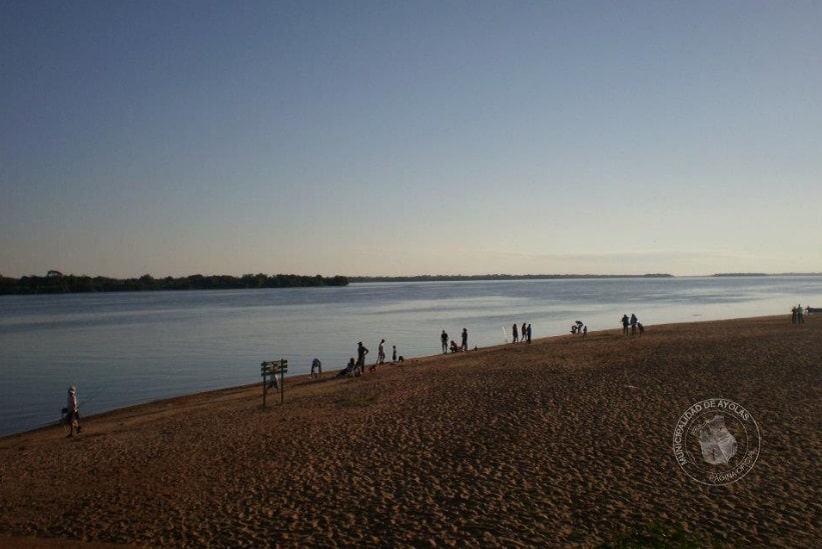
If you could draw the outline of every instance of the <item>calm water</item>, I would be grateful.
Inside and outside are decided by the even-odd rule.
[[[469,329],[469,347],[502,344],[513,323],[530,322],[534,338],[566,334],[573,320],[582,320],[593,330],[618,328],[621,315],[635,313],[648,328],[661,323],[787,314],[793,304],[822,306],[822,277],[771,277],[763,278],[697,278],[557,280],[356,284],[341,288],[166,292],[44,296],[0,296],[0,436],[30,429],[58,421],[68,384],[76,385],[83,415],[193,392],[259,382],[259,365],[263,360],[288,359],[291,374],[309,373],[311,358],[320,357],[326,370],[342,368],[355,351],[357,341],[363,341],[375,360],[379,339],[386,338],[388,357],[394,344],[405,357],[427,356],[440,352],[439,335],[444,328],[457,342],[463,327]]]

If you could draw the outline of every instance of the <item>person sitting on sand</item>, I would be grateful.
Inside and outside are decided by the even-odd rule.
[[[638,321],[637,326],[639,330],[639,335],[641,336],[644,334],[645,330],[643,325],[640,321],[639,323]]]
[[[457,352],[461,349],[459,347],[454,340],[451,340],[450,347],[450,351],[453,353]]]
[[[351,357],[349,362],[346,367],[337,374],[337,377],[353,376],[356,369],[355,358]]]
[[[79,411],[76,388],[71,385],[68,389],[66,413],[66,421],[69,426],[70,431],[67,437],[73,437],[76,429],[77,434],[79,434],[81,430],[79,422]]]

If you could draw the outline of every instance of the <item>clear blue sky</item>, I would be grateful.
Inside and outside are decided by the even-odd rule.
[[[0,274],[17,277],[56,269],[65,273],[114,276],[270,273],[365,275],[579,273],[821,272],[822,263],[822,1],[599,1],[277,2],[0,0]]]

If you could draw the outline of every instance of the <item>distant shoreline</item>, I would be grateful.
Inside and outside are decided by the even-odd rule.
[[[591,279],[617,279],[650,278],[741,277],[822,276],[822,273],[720,273],[708,275],[679,276],[667,273],[648,273],[644,274],[540,274],[518,275],[497,274],[477,275],[426,275],[404,276],[347,276],[350,283],[382,282],[416,282],[469,281],[495,281],[518,280],[560,280]]]
[[[499,281],[536,280],[571,280],[689,278],[666,273],[626,274],[536,274],[519,275],[499,274],[471,275],[361,276],[344,276],[338,275],[331,277],[284,274],[267,275],[263,274],[236,276],[226,275],[191,275],[183,277],[171,277],[155,278],[147,274],[137,278],[117,279],[108,277],[80,275],[64,275],[56,271],[51,271],[45,276],[25,276],[18,278],[0,276],[0,295],[25,295],[126,292],[253,289],[323,287],[342,287],[359,283],[418,282]],[[726,278],[743,277],[750,278],[822,276],[822,273],[741,273],[718,273],[710,275],[695,275],[699,277]]]
[[[479,275],[427,275],[405,276],[348,276],[347,279],[352,283],[381,282],[423,282],[462,281],[495,281],[518,280],[543,280],[566,279],[618,279],[641,278],[674,278],[674,275],[665,273],[656,273],[652,274],[606,275],[588,274],[544,274],[522,275],[493,274]]]

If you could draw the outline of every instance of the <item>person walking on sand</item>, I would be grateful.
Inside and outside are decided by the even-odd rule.
[[[468,351],[468,332],[466,328],[464,328],[462,332],[461,349],[463,351]]]
[[[448,353],[448,343],[449,339],[448,335],[445,330],[443,330],[441,336],[441,341],[443,355]]]
[[[74,437],[75,430],[78,435],[82,429],[79,423],[79,410],[76,390],[75,386],[70,386],[68,389],[66,413],[66,421],[69,426],[70,431],[66,438]]]
[[[378,347],[378,364],[384,364],[386,356],[385,349],[385,341],[386,340],[382,339]]]
[[[357,357],[356,370],[358,370],[361,375],[365,373],[365,356],[369,353],[368,349],[364,347],[363,343],[360,341],[358,344],[357,353]]]
[[[512,327],[512,341],[514,344],[518,343],[519,338],[518,333],[518,327],[516,323],[514,323]]]
[[[621,320],[623,327],[623,335],[628,335],[629,319],[627,315],[628,314],[624,314]]]

